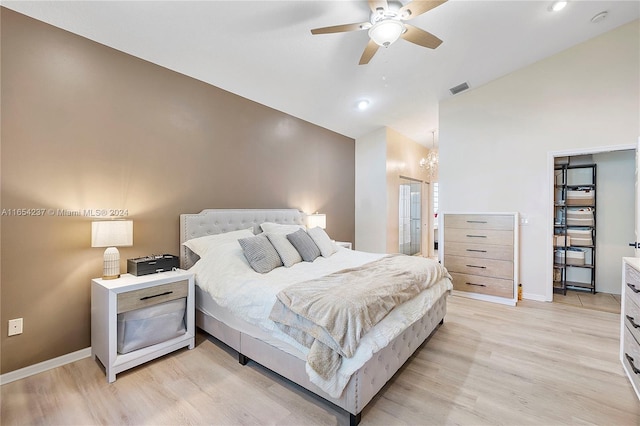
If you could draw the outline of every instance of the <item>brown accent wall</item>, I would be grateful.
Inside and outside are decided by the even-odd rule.
[[[90,210],[123,209],[134,222],[134,247],[121,249],[121,270],[126,270],[126,259],[152,253],[178,253],[178,214],[198,212],[205,208],[294,208],[327,213],[327,233],[337,240],[354,241],[354,140],[198,81],[3,8],[1,12],[1,253],[1,370],[2,374],[90,346],[90,278],[101,275],[103,249],[90,247]],[[7,338],[7,320],[24,317],[24,334]],[[43,216],[15,216],[22,211],[13,209],[44,209]]]

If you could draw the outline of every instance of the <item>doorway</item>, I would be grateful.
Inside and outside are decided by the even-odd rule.
[[[552,302],[564,303],[585,308],[613,312],[620,312],[621,273],[621,257],[633,256],[633,248],[629,246],[629,242],[634,239],[635,217],[635,147],[621,147],[616,150],[595,150],[589,153],[557,153],[553,156],[554,166],[560,157],[569,157],[569,164],[587,163],[591,163],[597,166],[596,198],[593,249],[586,247],[561,247],[560,250],[570,255],[583,252],[595,251],[595,293],[583,289],[568,287],[566,294],[552,290]],[[552,204],[554,213],[551,225],[554,229],[553,246],[553,276],[557,278],[558,243],[557,236],[558,213],[557,205]],[[579,266],[562,269],[572,269],[567,273],[588,273],[588,269]],[[558,188],[554,171],[554,195],[557,194]],[[568,250],[575,250],[574,254]]]
[[[422,249],[422,181],[400,176],[399,188],[399,253],[410,255],[416,255],[421,253]]]

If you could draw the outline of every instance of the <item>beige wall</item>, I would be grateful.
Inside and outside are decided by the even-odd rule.
[[[1,25],[2,58],[1,208],[6,210],[1,221],[1,373],[5,373],[90,346],[90,279],[101,274],[103,248],[90,248],[90,217],[82,215],[85,209],[124,209],[134,221],[134,247],[120,249],[123,271],[126,267],[126,259],[152,253],[178,253],[178,214],[212,208],[298,208],[308,212],[319,211],[327,214],[327,231],[335,240],[354,241],[354,140],[332,132],[203,83],[2,8]],[[7,338],[7,320],[24,317],[24,334]],[[46,209],[42,217],[17,217],[6,212],[23,208]],[[81,216],[61,216],[57,210],[81,211]]]
[[[608,150],[621,146],[635,146],[640,135],[640,21],[636,20],[480,87],[450,98],[440,104],[440,174],[439,179],[440,211],[481,211],[485,212],[518,211],[529,223],[521,227],[520,277],[525,298],[551,301],[553,212],[552,199],[553,153],[562,152],[582,153]]]

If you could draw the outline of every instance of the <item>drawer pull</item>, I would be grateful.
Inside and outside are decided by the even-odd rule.
[[[485,235],[477,235],[467,234],[466,237],[473,238],[487,238],[487,236]]]
[[[630,354],[625,353],[625,356],[627,360],[630,364],[634,373],[636,374],[640,374],[640,369],[636,368],[634,364],[634,358],[629,355]]]
[[[158,262],[155,261],[153,262],[149,262],[148,265],[154,265]]]
[[[634,328],[640,328],[640,324],[635,323],[634,319],[635,318],[628,315],[626,315],[627,320],[629,321]]]
[[[487,222],[488,221],[474,220],[468,220],[465,222],[470,223],[475,223],[486,224]]]
[[[481,266],[471,265],[467,264],[466,266],[468,267],[482,269],[486,269],[486,267],[485,266]]]
[[[487,251],[486,250],[474,249],[466,249],[466,251],[470,252],[474,252],[487,253]]]
[[[143,300],[146,300],[157,297],[168,295],[173,293],[173,291],[167,291],[159,294],[147,296],[140,298],[141,302]]]
[[[635,287],[636,286],[630,283],[627,283],[627,286],[635,293],[640,293],[640,290],[639,290]]]
[[[466,282],[467,285],[469,285],[481,287],[486,287],[486,285],[482,284],[473,283],[469,282]]]

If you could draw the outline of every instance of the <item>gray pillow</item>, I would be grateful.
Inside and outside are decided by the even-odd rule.
[[[313,262],[321,254],[318,247],[310,236],[303,230],[301,229],[291,234],[287,234],[287,238],[296,249],[299,253],[304,261],[309,262]]]
[[[290,243],[285,234],[280,234],[268,232],[267,231],[266,235],[269,240],[276,250],[280,257],[285,267],[290,267],[297,263],[301,262],[302,260],[301,256],[294,246]]]
[[[278,267],[283,265],[282,261],[274,247],[263,233],[253,237],[239,239],[238,241],[243,250],[244,255],[252,268],[257,272],[262,273],[266,273]]]

